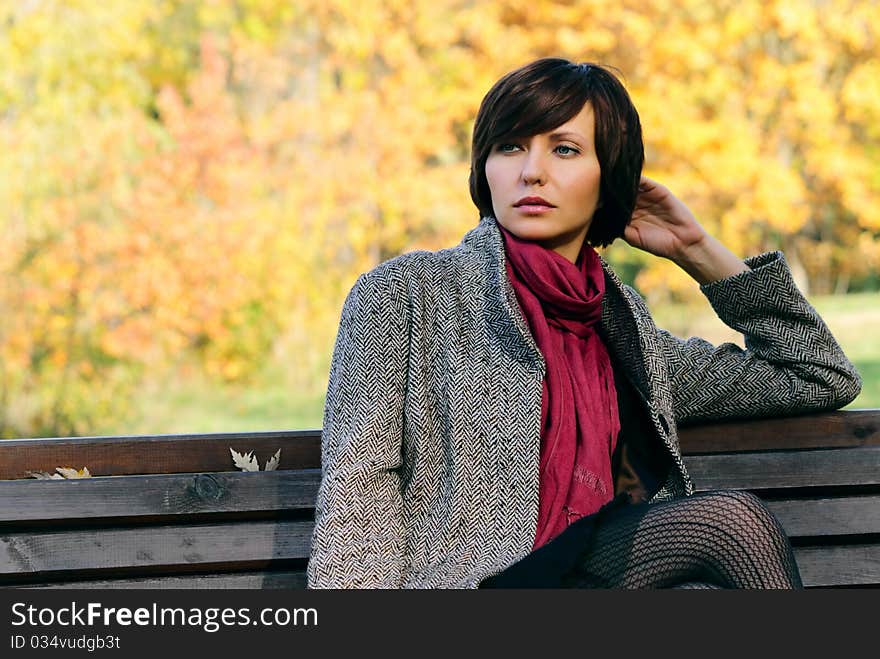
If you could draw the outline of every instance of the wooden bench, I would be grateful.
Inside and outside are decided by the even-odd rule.
[[[0,440],[0,586],[134,588],[303,588],[320,473],[320,431],[304,431],[162,436]],[[696,426],[679,430],[685,459],[698,489],[747,489],[761,496],[778,517],[792,539],[804,582],[809,587],[880,586],[880,409],[843,411],[798,417]],[[282,460],[277,471],[241,472],[233,465],[229,448],[241,453],[253,451],[262,466],[280,447]],[[87,467],[94,477],[80,480],[38,480],[26,477],[29,471],[53,472],[58,466]]]

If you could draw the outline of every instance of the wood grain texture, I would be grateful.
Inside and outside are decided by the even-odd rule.
[[[54,473],[56,467],[88,467],[92,476],[237,471],[230,453],[230,447],[241,454],[253,451],[261,467],[281,448],[280,469],[320,468],[320,430],[276,432],[149,436],[26,439],[0,440],[0,480],[28,478],[28,471],[43,471]]]
[[[304,569],[290,571],[265,571],[183,575],[139,578],[49,582],[37,584],[28,584],[17,586],[31,589],[44,588],[59,589],[154,589],[306,589],[306,575]]]
[[[779,520],[789,537],[816,537],[873,534],[880,534],[880,496],[855,496],[773,500],[766,502],[768,507]]]
[[[266,569],[279,561],[308,558],[313,523],[309,521],[262,521],[243,523],[228,523],[104,529],[92,529],[38,532],[0,533],[0,583],[13,574],[35,574],[74,571],[117,571],[125,569],[137,570],[142,574],[161,571],[174,572],[176,568],[205,569],[221,566],[227,570],[246,567]]]
[[[8,585],[10,575],[16,575],[16,581],[47,579],[43,587],[121,588],[305,588],[302,570],[272,572],[272,565],[286,560],[307,558],[311,524],[306,522],[268,521],[234,525],[197,525],[164,527],[160,532],[155,528],[104,530],[97,534],[89,531],[75,532],[0,535],[0,585]],[[827,586],[880,584],[880,545],[860,544],[851,546],[799,547],[794,551],[806,586]],[[847,510],[852,520],[857,521],[858,510],[876,510],[876,497],[864,497],[856,502],[798,501],[771,502],[771,506],[792,535],[812,534],[811,524],[823,525],[822,520],[810,522],[810,510],[827,506],[825,514]],[[183,568],[200,570],[228,570],[232,573],[180,575]],[[837,533],[865,531],[857,527],[848,528],[838,523]],[[876,528],[876,515],[874,511],[870,528]]]
[[[228,448],[243,453],[253,450],[261,465],[278,449],[282,449],[280,469],[320,468],[320,429],[265,432],[141,436],[27,439],[0,440],[0,480],[28,478],[28,470],[53,472],[58,466],[87,467],[93,475],[113,475],[235,471]],[[859,447],[880,446],[880,409],[838,411],[800,416],[707,424],[678,429],[682,450],[686,454],[828,447]]]
[[[240,512],[289,512],[295,510],[311,511],[314,506],[321,475],[319,469],[260,472],[227,472],[192,474],[147,475],[47,481],[29,480],[0,481],[0,529],[4,522],[36,522],[54,520],[117,518],[136,522],[138,517],[163,517],[169,522],[186,515]]]
[[[284,589],[302,589],[306,587],[305,571],[280,571],[276,572],[254,572],[246,573],[178,575],[165,577],[152,577],[128,579],[107,579],[76,581],[53,581],[37,584],[24,584],[16,587],[31,589],[35,588],[64,589]],[[794,549],[805,587],[825,587],[847,585],[880,585],[880,547],[873,545],[858,545],[804,548]]]
[[[880,544],[795,548],[795,557],[799,567],[804,585],[808,587],[850,585],[880,585]]]
[[[680,445],[684,454],[788,449],[880,446],[880,409],[864,409],[829,412],[790,417],[731,421],[679,428]]]
[[[880,485],[880,447],[840,449],[816,449],[799,451],[748,453],[737,454],[686,456],[684,460],[697,490],[734,489],[765,489],[822,486],[861,485]]]

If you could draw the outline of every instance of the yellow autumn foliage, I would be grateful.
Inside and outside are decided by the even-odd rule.
[[[467,190],[470,134],[480,99],[499,76],[533,58],[554,55],[616,66],[639,107],[644,130],[647,174],[668,184],[694,211],[706,229],[741,257],[781,248],[811,294],[877,287],[880,234],[880,4],[866,0],[618,0],[551,1],[383,0],[231,0],[106,3],[99,0],[0,1],[0,207],[7,209],[0,234],[0,435],[87,434],[98,418],[120,416],[144,377],[171,377],[176,369],[197,368],[221,381],[248,382],[270,361],[285,363],[296,389],[321,391],[342,299],[359,273],[406,250],[450,247],[478,220]],[[674,265],[618,243],[606,252],[652,304],[700,299],[697,285]]]

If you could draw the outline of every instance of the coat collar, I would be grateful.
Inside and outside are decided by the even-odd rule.
[[[488,282],[490,307],[488,322],[501,338],[503,347],[512,351],[516,359],[530,365],[543,376],[547,366],[533,338],[516,299],[515,293],[507,275],[505,263],[506,257],[502,237],[495,218],[487,216],[480,219],[478,226],[469,231],[461,241],[461,248],[472,250],[482,255],[481,264],[483,280]],[[653,328],[653,323],[639,323],[639,317],[644,315],[628,290],[603,258],[599,256],[607,283],[602,305],[602,318],[599,331],[606,345],[617,359],[636,389],[649,401],[658,395],[659,378],[647,370],[645,355],[658,353],[656,338],[647,328]]]

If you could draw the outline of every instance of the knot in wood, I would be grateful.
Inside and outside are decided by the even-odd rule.
[[[223,484],[216,479],[213,475],[207,474],[200,474],[195,477],[193,487],[194,491],[198,498],[205,500],[219,500],[224,494],[226,489]]]

